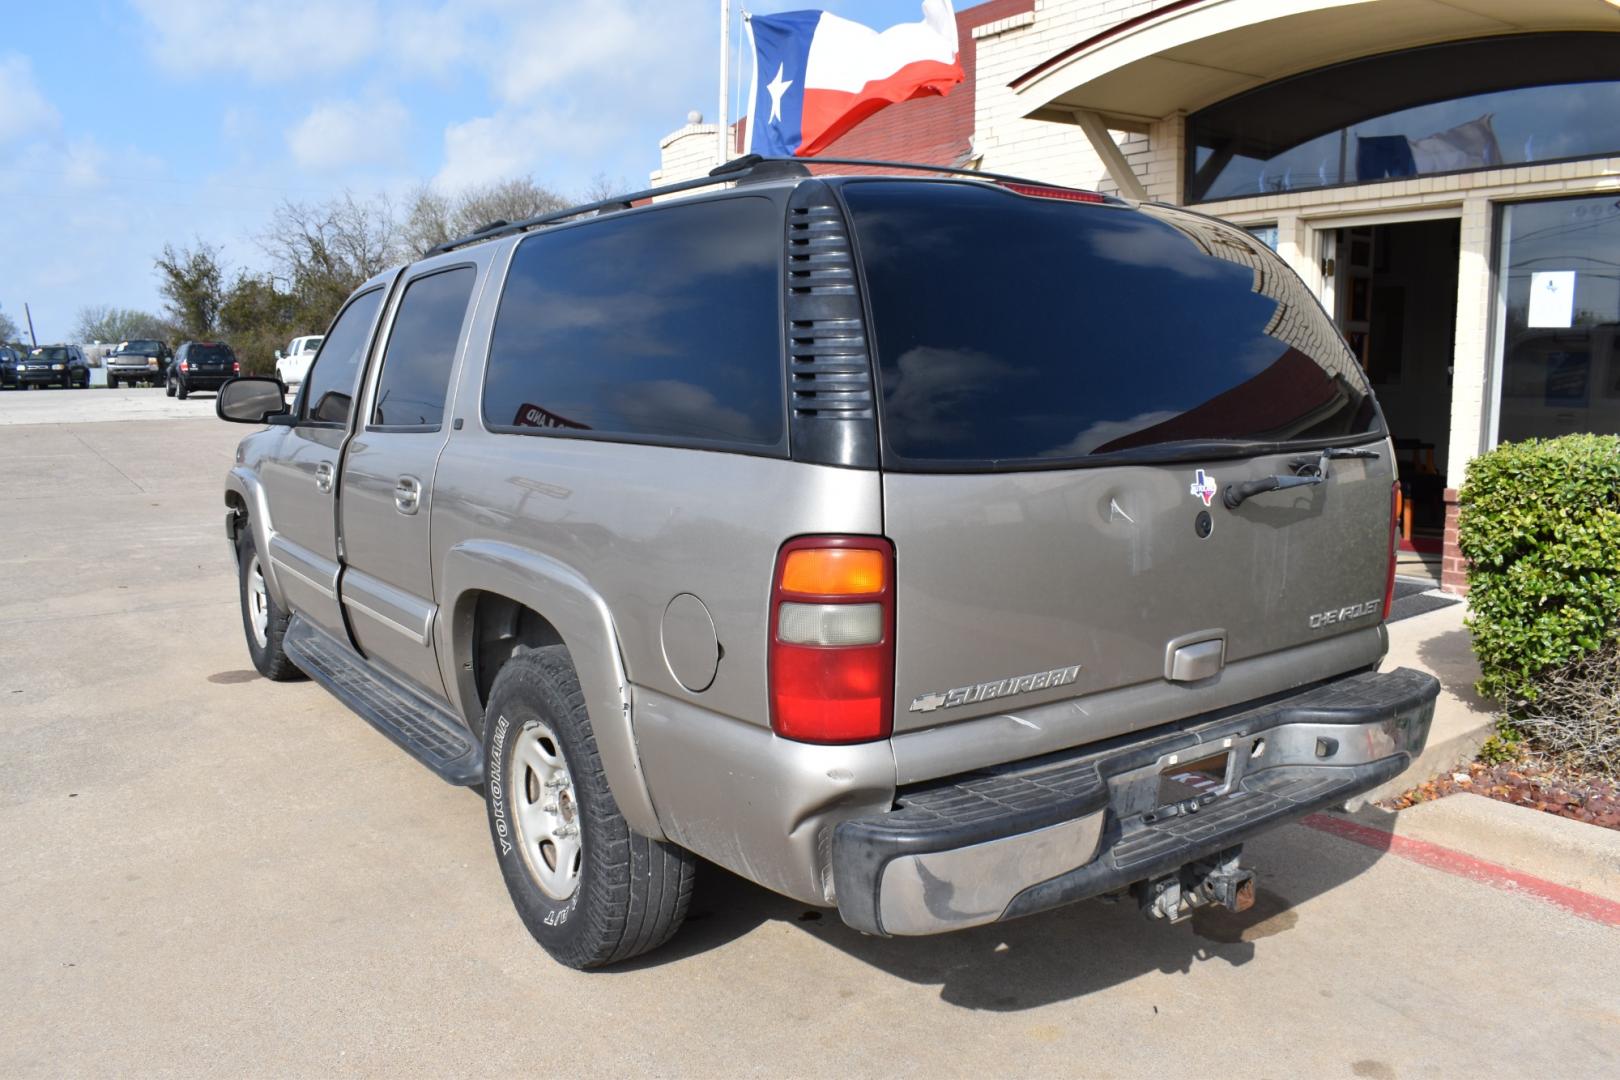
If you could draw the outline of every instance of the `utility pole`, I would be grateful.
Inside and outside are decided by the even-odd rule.
[[[27,303],[25,301],[25,316],[28,326],[31,345],[31,348],[38,348],[38,344],[31,317],[31,312]]]
[[[717,164],[724,164],[733,156],[728,124],[729,62],[729,45],[731,14],[731,0],[720,0],[720,70],[717,121]]]

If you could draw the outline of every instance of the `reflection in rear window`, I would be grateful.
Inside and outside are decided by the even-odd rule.
[[[202,345],[193,347],[189,354],[191,359],[195,361],[215,361],[232,359],[231,349],[224,345]]]
[[[1364,379],[1336,330],[1295,275],[1262,245],[1239,230],[1179,211],[1146,207],[1141,211],[1022,197],[974,184],[869,181],[844,186],[863,260],[880,363],[885,437],[891,459],[919,462],[1048,464],[1190,440],[1286,441],[1334,439],[1374,431],[1377,416]]]

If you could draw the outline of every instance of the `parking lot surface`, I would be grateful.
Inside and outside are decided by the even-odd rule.
[[[0,1075],[385,1075],[1094,1076],[1373,1077],[1611,1075],[1620,1056],[1620,930],[1552,904],[1299,825],[1248,845],[1261,896],[1248,914],[1204,913],[1174,928],[1145,920],[1128,904],[1091,903],[933,940],[877,940],[708,867],[689,923],[668,948],[620,969],[585,975],[554,966],[508,907],[476,793],[444,785],[312,683],[271,684],[252,673],[242,638],[220,490],[241,427],[186,419],[10,424],[13,411],[55,394],[0,395],[0,915]],[[212,414],[212,397],[177,404]]]

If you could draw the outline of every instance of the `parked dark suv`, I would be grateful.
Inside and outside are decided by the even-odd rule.
[[[187,341],[183,343],[176,352],[167,377],[167,395],[185,400],[192,391],[217,389],[240,372],[240,365],[229,346],[223,343]]]
[[[809,176],[800,164],[743,159],[708,178],[482,231],[366,281],[336,317],[290,409],[276,379],[239,379],[220,391],[219,416],[269,427],[243,439],[224,487],[247,645],[257,670],[276,680],[307,674],[450,783],[481,786],[496,857],[522,921],[555,958],[581,968],[616,962],[659,945],[684,918],[698,855],[876,935],[936,934],[1130,889],[1148,913],[1172,922],[1211,902],[1242,911],[1255,897],[1240,851],[1247,838],[1395,778],[1424,746],[1439,684],[1415,670],[1380,671],[1394,570],[1393,458],[1385,424],[1359,364],[1304,284],[1264,245],[1236,227],[1187,211],[984,174]]]
[[[88,387],[90,383],[90,364],[78,345],[49,345],[33,349],[15,365],[16,379],[19,390],[37,386],[57,386],[67,389]]]
[[[16,369],[22,358],[22,353],[18,350],[6,345],[0,345],[0,389],[17,387],[18,383],[17,373]]]

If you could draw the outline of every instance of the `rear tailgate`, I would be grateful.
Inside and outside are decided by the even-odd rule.
[[[1100,738],[1246,701],[1371,663],[1385,647],[1379,626],[1389,564],[1392,466],[1382,423],[1356,361],[1299,279],[1256,240],[1229,226],[1179,211],[1028,198],[974,183],[849,181],[843,189],[861,250],[881,373],[886,532],[895,544],[897,586],[895,731],[905,733],[995,715],[1010,748],[980,746],[983,763]],[[1330,459],[1324,482],[1254,495],[1232,509],[1221,498],[1228,485],[1270,476],[1310,477],[1328,449],[1378,455]]]

